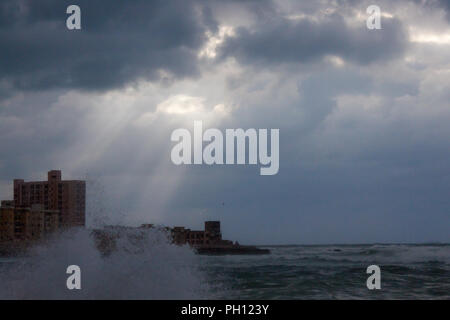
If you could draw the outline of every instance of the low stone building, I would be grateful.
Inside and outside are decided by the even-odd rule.
[[[0,240],[1,242],[38,240],[51,233],[56,232],[59,228],[59,211],[55,210],[44,210],[42,205],[34,205],[30,208],[14,207],[2,203],[3,205],[0,209]]]
[[[8,207],[0,207],[0,242],[12,241],[15,237],[15,230],[14,226],[15,220],[15,212],[14,208]]]
[[[195,247],[200,246],[229,246],[233,244],[233,242],[228,240],[223,240],[221,232],[220,221],[205,221],[205,229],[200,231],[196,230],[187,229],[183,227],[175,227],[170,230],[171,234],[172,241],[176,244],[181,245],[188,244]]]

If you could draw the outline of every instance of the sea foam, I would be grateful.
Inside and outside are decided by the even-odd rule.
[[[85,229],[73,229],[54,237],[47,244],[34,247],[26,257],[18,258],[12,263],[1,266],[0,275],[0,299],[200,299],[209,297],[209,289],[206,281],[198,270],[198,257],[187,247],[181,247],[170,244],[163,232],[156,230],[129,230],[122,236],[117,239],[116,248],[110,255],[105,256],[97,249],[95,240],[91,232]],[[68,265],[78,265],[81,269],[81,290],[68,290],[65,283],[70,274],[66,274]],[[140,240],[136,242],[136,235]]]

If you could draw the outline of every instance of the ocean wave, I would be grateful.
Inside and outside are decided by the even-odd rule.
[[[206,281],[198,270],[198,258],[188,247],[181,247],[170,244],[162,233],[156,230],[149,230],[139,234],[141,242],[129,241],[137,237],[129,237],[129,234],[119,238],[116,250],[107,256],[102,255],[96,247],[92,234],[84,229],[68,231],[47,244],[32,249],[29,256],[9,265],[2,264],[3,269],[0,273],[0,299],[188,299],[200,299],[209,297],[210,291]],[[66,286],[67,277],[66,270],[69,265],[78,265],[81,269],[81,290],[68,290]]]

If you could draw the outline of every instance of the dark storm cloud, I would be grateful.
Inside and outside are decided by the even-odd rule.
[[[46,89],[54,87],[62,87],[88,89],[106,89],[120,86],[140,78],[149,79],[158,78],[158,70],[165,70],[177,77],[191,76],[198,74],[197,61],[197,53],[205,39],[205,31],[216,27],[215,22],[208,8],[199,6],[193,1],[180,0],[172,1],[93,1],[81,0],[77,2],[81,9],[82,30],[69,31],[66,27],[66,8],[73,2],[56,0],[33,1],[29,0],[20,1],[8,0],[0,3],[0,80],[6,81],[18,89]]]
[[[448,21],[450,21],[450,0],[439,0],[439,3],[441,6],[446,12],[446,16]]]
[[[228,39],[220,50],[223,57],[234,56],[242,63],[251,64],[257,63],[268,64],[295,63],[306,63],[323,58],[326,55],[335,55],[358,64],[365,64],[386,59],[390,59],[403,52],[407,42],[407,37],[399,20],[395,19],[383,19],[382,30],[368,30],[364,20],[359,27],[350,27],[339,14],[334,14],[319,22],[308,19],[294,20],[283,18],[274,19],[272,23],[263,23],[251,29],[242,27],[237,30],[237,35]]]
[[[445,11],[447,20],[450,22],[450,0],[429,0],[424,2],[423,0],[410,0],[413,2],[417,5],[422,6],[426,8],[432,9],[442,9]]]
[[[218,26],[214,13],[226,6],[231,6],[233,10],[245,10],[255,14],[258,22],[252,29],[237,28],[237,37],[228,39],[221,49],[221,56],[235,56],[243,63],[273,63],[306,62],[319,59],[328,54],[338,55],[355,62],[363,64],[383,59],[388,59],[403,51],[405,38],[401,24],[395,19],[383,19],[383,30],[372,31],[366,29],[364,22],[359,29],[350,28],[340,16],[336,14],[321,22],[313,22],[309,20],[291,21],[279,16],[274,1],[211,1],[185,0],[165,1],[123,0],[106,2],[81,0],[77,2],[81,9],[82,30],[68,31],[65,25],[67,17],[66,9],[72,2],[68,1],[46,0],[38,1],[25,0],[19,1],[7,0],[0,3],[0,82],[0,94],[10,89],[29,90],[44,90],[52,88],[101,89],[115,88],[140,79],[153,80],[158,79],[160,70],[164,70],[179,78],[199,75],[198,50],[206,43],[205,31],[217,32]]]
[[[127,1],[1,0],[0,5],[0,120],[0,147],[5,151],[0,159],[0,199],[12,197],[12,178],[42,179],[49,169],[62,169],[64,178],[87,178],[89,215],[105,214],[114,224],[160,223],[198,228],[207,219],[221,219],[225,237],[245,243],[291,243],[449,241],[447,227],[450,188],[449,141],[448,75],[441,71],[448,62],[445,47],[418,43],[407,47],[405,29],[424,24],[420,18],[428,5],[416,1],[417,6],[399,14],[403,3],[379,2],[383,12],[394,14],[394,19],[382,18],[382,30],[367,30],[363,18],[360,25],[348,24],[357,11],[364,14],[369,1],[351,0],[324,1],[214,0]],[[228,128],[280,128],[280,171],[276,176],[260,177],[258,166],[175,166],[170,160],[172,130],[182,126],[192,130],[192,118],[212,115],[209,109],[222,104],[231,110],[227,116],[217,114],[218,125],[205,123],[205,128],[217,126],[222,132]],[[196,58],[206,40],[205,31],[218,34],[218,20],[222,26],[242,26],[219,47],[217,58]],[[205,111],[177,115],[158,107],[179,94],[200,102]],[[67,5],[77,3],[82,9],[82,31],[68,31],[65,26]],[[173,74],[170,87],[159,83],[143,83],[129,90],[112,90],[140,79],[157,80],[160,68]],[[328,55],[341,56],[346,63],[338,66],[322,58]],[[418,68],[394,57],[403,54],[424,67]],[[305,14],[312,20],[288,20],[286,15]],[[240,65],[222,63],[227,57],[236,57]],[[445,8],[436,0],[429,11]],[[104,186],[105,191],[94,188],[89,179]],[[337,10],[334,15],[323,18],[328,9]],[[79,90],[107,90],[107,92],[88,92]]]

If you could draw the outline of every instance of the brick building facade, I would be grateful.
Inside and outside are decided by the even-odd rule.
[[[6,206],[4,202],[0,208],[0,242],[21,241],[39,240],[45,236],[51,234],[59,229],[59,211],[51,210],[44,210],[41,205],[35,205],[31,208]]]
[[[14,203],[15,207],[30,208],[34,205],[42,205],[44,210],[55,210],[59,211],[59,225],[64,228],[75,226],[85,226],[85,212],[86,190],[85,181],[79,180],[62,180],[61,175],[61,171],[57,170],[48,171],[48,181],[42,181],[26,182],[20,179],[14,179]]]
[[[220,221],[205,221],[205,229],[202,231],[187,229],[184,227],[175,227],[170,230],[172,239],[175,244],[183,245],[188,244],[192,246],[224,245],[231,245],[232,241],[224,240],[223,241],[221,232]]]

